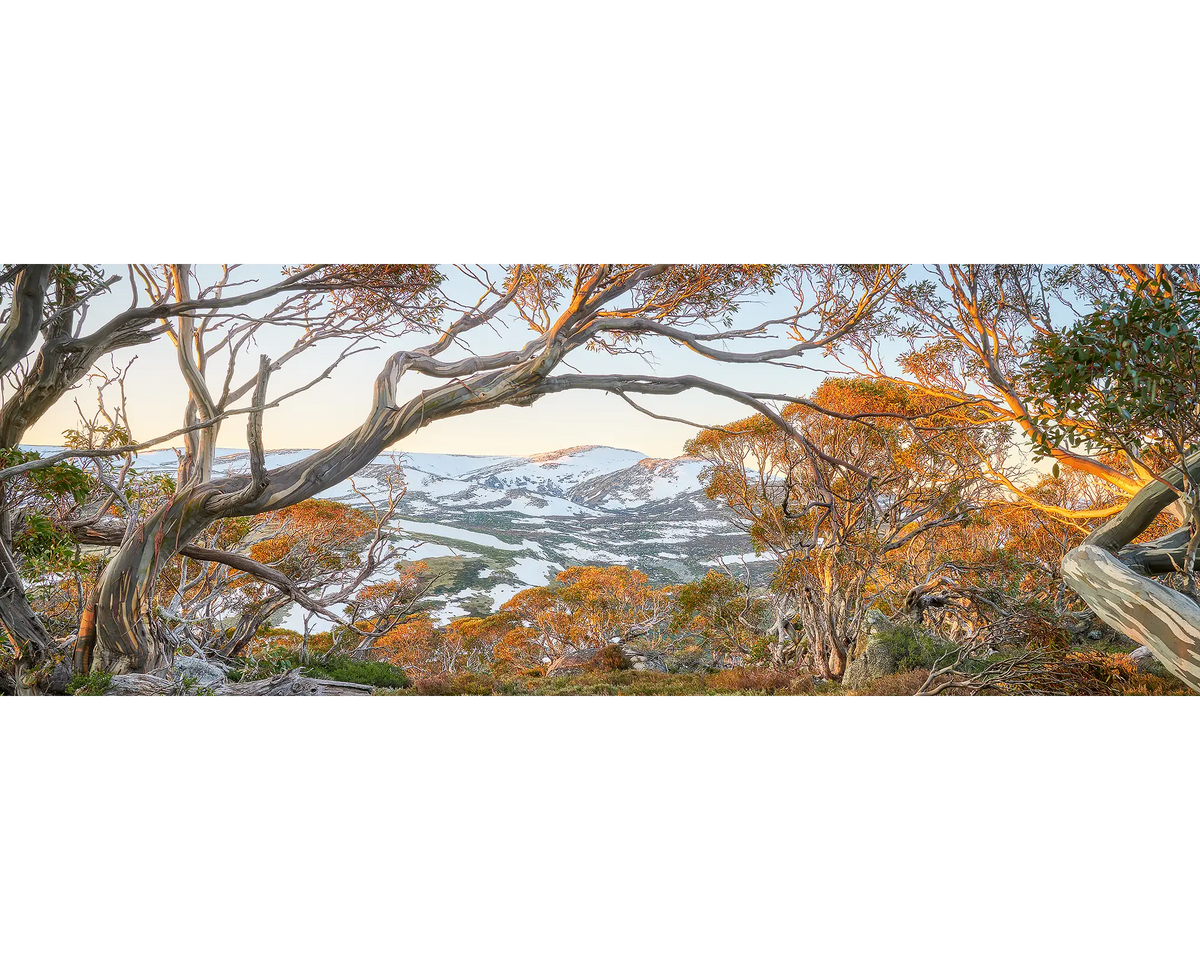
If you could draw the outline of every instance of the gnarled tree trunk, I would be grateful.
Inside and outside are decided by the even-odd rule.
[[[382,451],[433,420],[472,410],[535,400],[544,356],[507,370],[485,374],[466,384],[455,382],[429,390],[400,405],[395,392],[411,355],[400,353],[391,358],[376,381],[371,410],[364,424],[341,440],[304,459],[267,472],[263,463],[261,424],[253,415],[247,432],[251,448],[251,476],[228,477],[186,487],[145,520],[104,569],[96,591],[93,637],[80,639],[81,647],[95,649],[83,649],[77,661],[114,674],[151,672],[169,664],[172,653],[155,622],[152,598],[161,566],[219,519],[256,515],[293,506],[338,483],[365,467]],[[261,408],[266,379],[263,372],[253,406]]]
[[[1161,512],[1175,502],[1178,494],[1166,484],[1156,480],[1142,489],[1118,516],[1094,532],[1078,547],[1068,552],[1061,563],[1064,579],[1103,622],[1149,648],[1165,667],[1193,690],[1200,691],[1200,605],[1193,599],[1143,574],[1182,571],[1187,560],[1188,527],[1148,544],[1131,545],[1131,541],[1144,532]],[[1175,467],[1166,477],[1177,488],[1183,481],[1183,470]],[[1194,477],[1200,465],[1200,453],[1188,459],[1188,470]]]

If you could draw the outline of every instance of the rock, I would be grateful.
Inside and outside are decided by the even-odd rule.
[[[874,680],[896,673],[896,662],[889,649],[881,640],[876,639],[870,641],[862,655],[848,664],[843,676],[842,685],[851,690],[857,690]]]
[[[653,651],[632,647],[626,644],[620,644],[620,649],[629,661],[633,670],[663,673],[670,672],[664,657]]]
[[[177,678],[192,678],[199,684],[203,686],[218,686],[227,682],[227,674],[221,667],[214,663],[193,657],[179,656],[175,658],[172,670],[173,676]]]
[[[1149,648],[1145,646],[1140,646],[1129,655],[1139,672],[1146,673],[1156,672],[1155,668],[1157,667],[1158,663],[1157,659]]]
[[[878,609],[872,608],[867,613],[865,618],[866,622],[866,632],[869,637],[895,626],[895,622]]]
[[[607,672],[620,669],[628,669],[632,667],[632,663],[619,644],[610,644],[603,647],[590,647],[572,651],[561,656],[547,666],[546,677],[569,676],[590,671]]]
[[[1097,630],[1093,630],[1087,634],[1087,638],[1092,641],[1099,641],[1103,639],[1104,635],[1103,631]]]

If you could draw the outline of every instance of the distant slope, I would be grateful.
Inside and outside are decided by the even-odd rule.
[[[363,506],[363,495],[375,502],[386,501],[389,477],[401,472],[407,488],[395,527],[396,543],[409,548],[409,559],[421,559],[442,576],[435,597],[440,618],[492,612],[521,589],[549,582],[558,571],[574,565],[627,565],[642,570],[657,584],[700,578],[718,559],[751,555],[748,537],[733,523],[730,515],[703,495],[702,461],[692,458],[652,459],[637,451],[600,446],[581,446],[525,457],[403,453],[381,455],[354,477],[324,492],[323,497]],[[217,476],[248,472],[247,452],[221,449],[214,467]],[[177,460],[172,450],[140,454],[137,467],[174,474]],[[268,469],[301,459],[312,450],[280,450],[267,453]],[[300,627],[299,610],[285,619],[288,626]],[[764,562],[751,568],[761,576],[770,571]]]

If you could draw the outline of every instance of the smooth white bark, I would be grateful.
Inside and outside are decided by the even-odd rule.
[[[1062,562],[1062,572],[1067,583],[1104,622],[1114,629],[1149,648],[1171,673],[1194,690],[1200,691],[1200,607],[1190,598],[1155,581],[1139,575],[1115,556],[1102,548],[1086,543],[1067,553]]]

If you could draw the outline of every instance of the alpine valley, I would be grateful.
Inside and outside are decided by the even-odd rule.
[[[381,456],[352,478],[324,492],[323,497],[366,508],[366,499],[385,505],[400,476],[406,487],[393,527],[396,544],[406,549],[405,561],[423,560],[439,579],[429,598],[440,623],[461,615],[487,615],[524,588],[548,583],[561,569],[583,565],[625,565],[641,570],[656,584],[687,582],[722,562],[733,571],[766,575],[766,564],[754,556],[748,537],[729,514],[703,494],[702,461],[694,458],[654,459],[636,451],[600,446],[582,446],[529,456],[510,457],[398,452]],[[141,471],[175,474],[178,459],[172,448],[139,453],[134,466]],[[217,476],[249,472],[247,452],[219,449],[213,472]],[[308,456],[313,450],[268,451],[268,469]],[[295,604],[279,624],[302,630],[302,611]],[[33,448],[48,453],[61,448]]]

